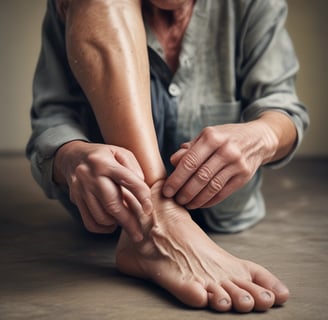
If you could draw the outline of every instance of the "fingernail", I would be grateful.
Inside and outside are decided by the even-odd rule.
[[[165,188],[164,186],[163,193],[166,197],[172,197],[174,195],[174,191],[172,187],[168,186],[166,186]]]

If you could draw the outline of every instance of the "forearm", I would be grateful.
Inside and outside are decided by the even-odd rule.
[[[87,96],[91,104],[104,139],[107,144],[111,144],[126,148],[133,152],[144,171],[146,180],[150,185],[159,179],[165,177],[165,170],[159,152],[151,113],[150,98],[149,71],[146,41],[139,0],[131,1],[106,1],[102,0],[97,2],[87,1],[72,1],[71,5],[67,12],[66,23],[66,32],[68,56],[72,70]]]

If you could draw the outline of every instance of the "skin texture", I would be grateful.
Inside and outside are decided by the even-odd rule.
[[[191,17],[193,9],[194,1],[183,1],[168,1],[163,3],[163,1],[150,1],[155,5],[144,5],[144,11],[145,17],[152,28],[162,47],[165,54],[165,59],[167,64],[174,73],[179,65],[178,59],[181,46],[182,39]],[[164,7],[169,8],[176,8],[174,11],[160,10]]]
[[[122,226],[134,241],[141,241],[143,237],[141,222],[142,217],[148,218],[152,211],[152,206],[150,189],[144,181],[143,171],[133,154],[126,149],[110,145],[94,144],[78,141],[73,141],[62,146],[56,155],[55,159],[54,176],[57,182],[61,184],[67,184],[69,188],[71,201],[78,206],[84,225],[89,231],[97,233],[110,233],[114,231],[118,225]]]
[[[273,275],[269,271],[254,263],[236,258],[219,247],[193,222],[188,213],[171,199],[163,198],[161,194],[162,182],[160,181],[152,186],[152,199],[155,209],[153,213],[154,222],[145,239],[140,244],[133,244],[123,231],[117,249],[117,265],[120,271],[127,274],[151,280],[166,289],[187,305],[199,308],[207,307],[222,312],[227,311],[232,308],[240,312],[249,312],[253,310],[262,311],[266,310],[274,304],[278,305],[282,304],[288,299],[289,293],[287,288]]]
[[[276,112],[264,112],[259,119],[248,123],[223,125],[205,128],[195,139],[182,145],[182,148],[172,155],[171,160],[176,169],[166,181],[163,190],[165,196],[170,197],[175,196],[178,203],[192,209],[203,207],[209,207],[223,200],[249,181],[261,165],[279,159],[289,151],[296,138],[296,131],[290,120],[283,114]],[[290,134],[280,140],[281,128],[285,128]]]
[[[286,116],[273,112],[263,113],[260,118],[249,123],[210,127],[205,129],[192,141],[186,143],[172,157],[172,163],[177,167],[168,179],[158,149],[151,113],[149,85],[149,70],[140,1],[96,0],[70,0],[57,3],[66,26],[67,51],[70,64],[75,76],[90,101],[105,141],[105,145],[74,141],[67,143],[57,151],[54,163],[54,178],[57,183],[69,185],[71,199],[78,207],[86,228],[93,232],[112,232],[118,224],[123,227],[117,250],[117,265],[120,271],[138,277],[150,279],[166,289],[187,305],[198,307],[209,307],[218,311],[226,311],[232,308],[238,311],[266,310],[274,304],[283,304],[289,297],[288,289],[270,272],[258,265],[234,257],[220,248],[193,222],[188,213],[180,204],[185,204],[190,208],[210,205],[219,202],[248,181],[260,165],[281,158],[291,150],[296,138],[295,128]],[[172,70],[177,69],[177,58],[183,35],[191,14],[194,1],[158,1],[148,3],[147,19],[157,21],[159,27],[156,31]],[[161,10],[165,4],[165,9],[174,9],[174,13]],[[221,166],[214,165],[220,159]]]

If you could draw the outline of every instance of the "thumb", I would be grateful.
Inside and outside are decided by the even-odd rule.
[[[182,144],[180,149],[175,152],[170,158],[170,161],[173,166],[176,167],[181,159],[185,154],[191,146],[191,145],[189,142],[187,143]]]

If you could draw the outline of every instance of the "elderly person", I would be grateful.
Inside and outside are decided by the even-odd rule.
[[[87,230],[98,233],[111,233],[119,226],[123,229],[118,243],[116,260],[119,270],[130,275],[153,280],[189,306],[208,307],[218,311],[236,310],[241,312],[264,310],[287,301],[289,294],[287,287],[266,269],[252,262],[239,259],[224,251],[211,240],[195,221],[216,232],[238,232],[255,225],[266,213],[260,186],[261,166],[280,167],[291,159],[300,143],[308,123],[307,113],[295,94],[294,80],[298,65],[292,45],[284,26],[287,10],[285,0],[255,0],[167,0],[96,0],[49,0],[43,27],[42,48],[34,80],[34,97],[31,116],[33,131],[27,149],[35,178],[50,197],[59,199],[72,214],[82,221]]]

